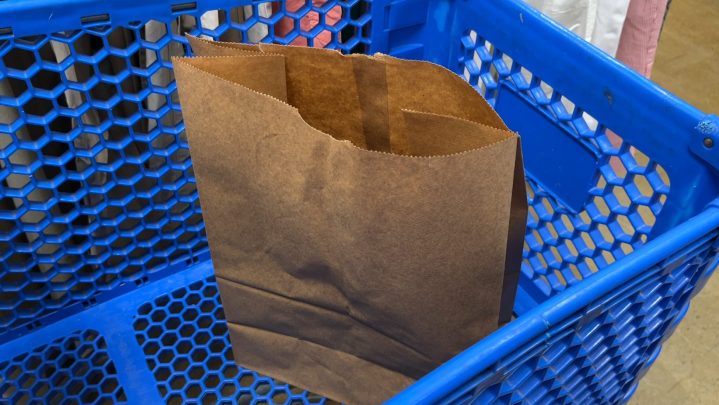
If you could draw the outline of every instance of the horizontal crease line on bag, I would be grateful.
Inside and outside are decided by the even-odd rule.
[[[305,339],[279,332],[270,330],[255,326],[238,322],[233,322],[227,321],[228,325],[255,330],[284,337],[302,342],[308,343],[329,350],[336,352],[340,352],[345,355],[350,356],[373,365],[408,378],[412,378],[399,371],[391,369],[385,366],[358,356],[354,354],[326,346],[322,344]]]
[[[186,60],[193,59],[224,59],[268,56],[285,56],[285,55],[269,53],[264,53],[257,55],[229,55],[207,56],[193,57],[195,58],[172,56],[171,61],[181,63],[193,70],[212,77],[224,82],[233,87],[238,87],[280,103],[293,109],[300,118],[303,123],[314,131],[330,138],[335,142],[348,144],[352,147],[358,150],[369,153],[378,154],[381,156],[393,158],[420,159],[438,159],[456,157],[463,155],[488,149],[513,139],[520,139],[516,133],[508,130],[503,130],[484,124],[449,115],[443,116],[463,121],[479,126],[490,128],[494,130],[503,131],[514,135],[481,147],[444,155],[438,155],[424,156],[397,154],[388,152],[367,149],[357,146],[348,140],[341,140],[316,128],[308,123],[299,112],[298,108],[284,101],[265,93],[260,92],[207,71],[195,66]],[[425,112],[406,109],[401,109],[411,112],[436,115],[443,115],[431,112]]]
[[[240,287],[254,290],[271,296],[280,298],[314,308],[349,318],[358,324],[398,344],[427,361],[434,362],[430,357],[411,346],[395,338],[355,317],[350,312],[343,312],[330,308],[285,295],[277,292],[233,280],[222,276],[216,275],[216,279],[220,279],[236,285]],[[322,346],[321,344],[307,340],[309,342]],[[257,329],[266,330],[266,329],[256,327]],[[228,318],[228,323],[238,323],[236,322],[230,322]],[[283,333],[275,332],[279,334]]]
[[[238,322],[233,322],[227,321],[228,325],[240,328],[245,328],[285,337],[287,338],[317,346],[335,352],[339,352],[344,355],[352,357],[373,365],[374,366],[396,373],[407,378],[413,378],[404,374],[401,371],[395,370],[386,366],[345,351],[336,349],[316,342],[279,332],[255,326]]]

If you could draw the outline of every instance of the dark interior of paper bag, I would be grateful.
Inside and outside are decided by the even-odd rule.
[[[233,56],[188,59],[184,61],[196,67],[294,106],[309,125],[340,140],[348,140],[359,147],[371,150],[416,156],[432,156],[452,154],[480,148],[512,137],[504,124],[479,94],[457,76],[441,67],[426,63],[402,61],[382,55],[371,57],[361,55],[343,56],[336,52],[311,50],[304,48],[261,44],[232,49]]]

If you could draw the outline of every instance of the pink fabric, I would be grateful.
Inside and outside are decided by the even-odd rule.
[[[625,64],[646,77],[650,76],[655,58],[660,33],[667,7],[667,0],[631,0],[623,28],[616,57]]]
[[[655,58],[659,37],[667,7],[668,0],[631,0],[620,38],[616,58],[639,73],[646,77],[650,77]],[[607,130],[607,135],[613,146],[620,147],[622,140],[613,131]],[[622,173],[626,170],[620,167],[619,159],[613,159],[610,163],[617,175]]]
[[[300,30],[303,32],[309,32],[320,23],[320,14],[314,11],[311,11],[300,19]],[[275,26],[275,35],[282,37],[287,36],[294,28],[294,20],[288,17],[283,17]],[[341,19],[342,11],[340,6],[335,6],[326,13],[324,17],[326,26],[333,26]],[[327,30],[323,30],[314,37],[313,47],[326,47],[332,40],[332,33]],[[288,12],[295,12],[307,3],[307,0],[288,0],[286,3],[286,8]],[[301,36],[294,39],[290,45],[303,46],[308,46],[307,38]],[[313,6],[319,8],[325,4],[327,0],[312,0]],[[273,12],[279,11],[279,3],[273,3]]]

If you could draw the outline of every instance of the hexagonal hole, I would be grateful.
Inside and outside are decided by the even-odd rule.
[[[218,294],[218,289],[213,286],[209,286],[205,288],[204,288],[202,292],[202,294],[206,297],[213,298],[217,296]],[[188,205],[184,204],[182,204],[186,206]]]
[[[633,183],[636,187],[636,189],[639,193],[645,197],[651,197],[653,193],[653,189],[650,184],[648,180],[645,176],[641,175],[635,175],[633,178]]]
[[[36,152],[32,150],[19,149],[11,154],[8,160],[11,164],[19,166],[25,166],[29,165],[39,159]]]
[[[39,116],[44,116],[51,112],[54,108],[52,101],[48,99],[40,98],[35,97],[29,100],[23,107],[25,111],[28,115]]]
[[[51,39],[40,48],[39,52],[42,60],[52,63],[61,63],[70,56],[70,48],[67,43]]]
[[[75,364],[72,369],[73,373],[73,375],[78,376],[83,376],[88,372],[90,368],[87,362],[81,362]]]
[[[578,250],[574,244],[571,240],[568,239],[564,241],[565,248],[572,257],[578,257],[579,253]]]
[[[553,270],[553,272],[552,274],[559,284],[563,286],[567,286],[567,281],[564,276],[560,270]]]
[[[184,288],[179,288],[171,293],[171,296],[175,299],[182,299],[187,292],[188,291]]]
[[[194,362],[201,363],[207,358],[208,354],[206,350],[202,348],[197,348],[192,352],[191,357]]]
[[[72,383],[66,388],[68,393],[71,395],[78,395],[83,390],[84,386],[83,382],[79,381],[75,380],[77,381],[70,382]]]
[[[39,382],[39,383],[33,386],[32,388],[32,392],[35,397],[44,397],[48,392],[50,388],[50,387],[47,383],[43,382]]]
[[[545,225],[543,232],[540,232],[541,236],[542,235],[545,242],[554,243],[559,236],[559,235],[552,222],[547,222]]]
[[[569,262],[568,266],[570,271],[570,275],[574,278],[570,280],[570,284],[572,284],[583,279],[583,277],[577,266]]]
[[[30,176],[12,173],[6,178],[7,186],[12,189],[20,189],[24,187],[30,183]]]
[[[171,348],[163,348],[157,355],[158,360],[163,363],[168,363],[174,358],[174,354]]]
[[[213,389],[220,385],[220,378],[215,374],[210,374],[205,378],[204,383],[207,388]]]
[[[165,22],[154,20],[149,20],[145,25],[145,35],[143,39],[144,41],[152,43],[156,43],[157,42],[167,35],[167,26]]]
[[[626,243],[621,243],[620,246],[620,248],[623,254],[626,255],[627,255],[633,252],[634,249],[633,248],[630,244]]]
[[[126,101],[122,101],[112,108],[112,113],[115,118],[120,118],[127,119],[132,117],[137,114],[138,114],[139,110],[138,104],[134,102]]]
[[[36,354],[32,354],[26,358],[24,362],[24,366],[26,370],[33,370],[37,368],[41,363],[42,361],[40,357]]]
[[[202,393],[202,389],[199,384],[194,383],[189,385],[188,385],[185,391],[186,396],[189,398],[194,399],[199,398]]]
[[[23,374],[18,381],[19,385],[23,388],[27,390],[28,389],[35,383],[35,376],[34,376],[30,374]]]
[[[595,251],[596,250],[596,246],[592,238],[589,233],[585,232],[581,232],[580,236],[582,241],[586,247],[589,251],[590,252],[584,252],[584,255],[588,255]]]
[[[50,403],[61,403],[65,398],[64,394],[63,393],[58,391],[51,394],[51,396],[47,399],[49,404]]]
[[[19,97],[28,90],[28,84],[27,79],[14,78],[10,77],[6,77],[4,80],[9,86],[12,95]]]
[[[77,61],[64,70],[64,74],[67,80],[72,82],[81,83],[85,83],[92,79],[95,73],[94,67],[92,65]]]
[[[118,95],[118,90],[116,85],[104,82],[101,82],[96,85],[90,90],[90,94],[93,99],[100,101],[107,101],[112,98]]]
[[[259,382],[255,387],[255,392],[260,395],[265,395],[269,393],[272,387],[269,383],[265,382]]]
[[[154,302],[156,306],[164,307],[168,305],[169,303],[169,308],[165,309],[170,312],[169,313],[173,314],[177,312],[178,308],[181,309],[182,307],[180,303],[176,302],[174,302],[170,303],[170,298],[168,295],[163,295],[159,297],[154,301]]]
[[[193,346],[190,340],[186,340],[180,340],[177,344],[175,348],[178,353],[182,354],[186,354],[190,352]]]
[[[145,106],[145,110],[153,112],[157,112],[168,104],[168,96],[157,93],[150,93],[144,102]]]
[[[174,79],[174,75],[172,71],[168,68],[163,67],[159,69],[151,75],[150,81],[153,86],[165,87],[169,85]]]
[[[205,329],[209,329],[213,324],[214,323],[212,317],[208,316],[202,316],[197,320],[197,324],[199,328]]]
[[[559,229],[559,235],[565,237],[571,237],[575,230],[574,224],[568,215],[562,214],[560,217],[560,223],[555,223]]]
[[[616,259],[612,253],[608,251],[605,250],[600,253],[602,253],[602,257],[606,264],[607,265],[609,265],[615,262],[617,260]]]
[[[209,347],[210,351],[216,353],[223,353],[225,349],[227,346],[223,338],[215,338],[210,342]]]
[[[104,49],[104,45],[101,37],[88,33],[83,33],[79,38],[75,40],[74,44],[74,48],[78,54],[89,56],[93,56],[100,52],[100,51]]]
[[[599,233],[604,241],[610,244],[614,242],[615,239],[609,228],[606,224],[598,224],[596,229],[600,232]]]
[[[107,40],[110,47],[117,49],[125,49],[132,45],[136,40],[135,31],[124,27],[117,27],[107,36]]]
[[[612,193],[616,199],[619,204],[623,207],[627,207],[631,204],[631,200],[627,194],[623,187],[614,186],[612,190]]]
[[[205,373],[204,367],[197,365],[191,367],[188,371],[188,374],[192,380],[200,380]]]
[[[599,213],[602,217],[607,217],[611,212],[609,208],[603,198],[598,196],[595,196],[593,200],[594,205]]]
[[[124,72],[127,68],[127,63],[125,58],[118,56],[114,55],[110,55],[102,60],[98,65],[98,69],[102,74],[111,76],[115,76]]]
[[[208,358],[205,363],[209,370],[220,370],[225,363],[224,358],[220,355],[213,355],[209,357]]]
[[[6,133],[0,133],[0,150],[2,150],[9,146],[13,141],[11,135]],[[0,124],[9,124],[16,119],[10,115],[6,114],[3,110],[4,106],[0,105]],[[3,117],[7,117],[7,121],[11,122],[3,122]]]
[[[202,14],[200,20],[201,28],[208,30],[214,30],[218,28],[220,24],[219,21],[218,11],[208,11]]]
[[[104,352],[98,352],[93,356],[91,360],[92,364],[96,367],[100,367],[107,363],[109,360],[109,356]]]
[[[151,318],[153,322],[158,323],[163,321],[167,316],[167,315],[164,311],[160,310],[157,310],[152,313]]]
[[[117,389],[119,385],[117,381],[113,378],[107,378],[102,382],[101,387],[101,389],[103,393],[112,393]]]
[[[177,143],[178,139],[176,136],[169,134],[161,134],[153,140],[151,144],[151,148],[158,150],[162,150],[167,148]]]
[[[207,343],[210,339],[210,334],[205,331],[201,331],[196,334],[193,339],[195,343],[199,345],[203,345]]]
[[[638,205],[637,208],[638,213],[645,224],[649,226],[653,226],[654,225],[656,221],[656,217],[652,211],[648,206],[642,205]]]
[[[225,362],[226,366],[222,370],[222,375],[228,378],[232,379],[236,377],[240,372],[240,371],[236,365],[234,365],[234,359],[232,355],[232,351],[228,350],[225,354]]]
[[[24,49],[17,48],[13,48],[3,57],[3,61],[6,67],[10,69],[14,69],[23,71],[28,69],[35,63],[35,58],[32,52]]]
[[[64,143],[55,141],[51,141],[42,148],[41,151],[44,156],[51,157],[60,157],[69,150],[67,143]]]
[[[184,308],[181,302],[173,301],[167,309],[171,314],[179,314],[182,310]]]
[[[54,386],[61,386],[67,383],[70,379],[68,374],[66,373],[58,373],[52,377],[51,384]]]
[[[171,162],[177,165],[177,164],[181,164],[189,160],[190,159],[190,155],[188,150],[183,148],[180,148],[171,155],[170,158]]]
[[[114,363],[110,362],[105,366],[104,371],[104,375],[113,375],[117,373],[117,371],[114,365]],[[96,371],[100,376],[101,379],[103,375],[103,372],[101,371]]]
[[[163,331],[161,327],[158,325],[154,325],[148,329],[147,334],[151,339],[156,339],[161,335]]]
[[[136,74],[130,74],[130,75],[121,80],[120,87],[125,94],[131,94],[136,95],[140,93],[147,88],[147,78],[143,76]],[[135,67],[140,67],[138,66],[134,66],[136,64],[131,60],[130,65]]]
[[[182,337],[190,337],[195,332],[195,328],[192,324],[186,323],[180,328],[179,332]],[[186,311],[183,315],[183,319],[188,320],[186,316],[189,311]]]
[[[171,373],[170,369],[166,367],[161,367],[154,371],[155,380],[160,381],[164,381],[168,379],[170,377]]]
[[[204,301],[200,306],[200,310],[205,313],[210,313],[214,310],[216,305],[213,302],[209,301]]]
[[[182,389],[186,385],[187,381],[185,377],[183,376],[174,376],[170,381],[170,386],[172,390],[176,390],[178,391]]]
[[[0,124],[4,124],[8,125],[14,122],[19,119],[19,111],[17,107],[6,106],[4,105],[0,105]],[[13,141],[9,134],[3,134],[3,138],[0,141],[0,149],[4,148],[9,145]]]
[[[167,333],[162,337],[161,341],[164,346],[172,346],[176,343],[178,339],[176,334],[172,333]]]
[[[39,70],[30,80],[32,86],[37,89],[49,90],[53,89],[61,83],[60,75],[58,72],[43,70]]]
[[[619,156],[611,156],[609,159],[609,164],[612,170],[618,178],[622,179],[626,177],[627,173],[627,170]]]
[[[240,386],[245,387],[250,387],[255,381],[255,376],[252,374],[245,374],[240,378],[239,382]]]
[[[271,397],[272,401],[276,404],[283,404],[287,401],[288,397],[287,393],[284,391],[277,391],[273,392]]]
[[[211,330],[214,336],[224,336],[227,332],[227,327],[225,323],[223,322],[217,322],[212,326],[212,330]]]
[[[192,305],[196,305],[200,302],[201,298],[199,294],[195,293],[190,293],[186,298],[186,300],[187,304]]]
[[[227,397],[233,397],[237,389],[236,384],[232,383],[227,382],[229,383],[224,383],[220,388],[220,392],[222,396]]]
[[[69,134],[74,130],[72,118],[64,116],[56,116],[48,125],[50,132],[60,133],[65,134]],[[55,99],[58,105],[62,107],[67,107],[65,96],[62,94]]]
[[[183,357],[179,358],[178,358],[172,363],[172,367],[177,371],[181,371],[180,372],[187,370],[190,364],[189,360]]]

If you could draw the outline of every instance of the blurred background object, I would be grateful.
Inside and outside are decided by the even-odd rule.
[[[669,405],[689,403],[700,404],[716,404],[719,396],[719,315],[719,279],[713,277],[693,302],[688,313],[671,338],[664,344],[661,355],[641,382],[632,402],[639,405]],[[651,74],[652,80],[689,103],[709,113],[719,114],[719,32],[717,24],[719,20],[719,3],[715,0],[684,0],[672,2],[658,43],[654,65],[645,65],[647,75]]]

